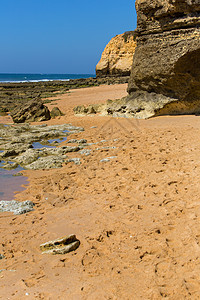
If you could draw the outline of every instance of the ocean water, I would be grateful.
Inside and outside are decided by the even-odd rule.
[[[95,77],[95,75],[93,74],[24,74],[0,73],[0,82],[31,82],[50,81],[59,80],[64,81],[72,79],[87,78],[91,77]]]

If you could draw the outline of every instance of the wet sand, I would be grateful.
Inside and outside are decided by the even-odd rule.
[[[100,142],[87,148],[91,150],[91,155],[69,154],[73,157],[81,157],[82,162],[80,166],[70,163],[59,169],[41,171],[24,171],[30,183],[26,190],[16,195],[17,201],[30,200],[36,203],[35,210],[25,215],[17,216],[7,213],[0,213],[1,234],[0,239],[0,253],[5,255],[6,259],[0,260],[0,269],[6,269],[0,273],[0,299],[92,299],[163,299],[200,299],[199,273],[200,269],[200,228],[199,175],[200,167],[199,154],[200,116],[167,116],[146,120],[138,120],[95,116],[77,117],[73,115],[73,107],[77,105],[103,102],[108,99],[120,98],[126,94],[126,85],[115,85],[75,90],[65,95],[59,96],[55,103],[67,115],[44,123],[51,124],[71,123],[76,126],[83,126],[86,130],[69,138],[84,138],[91,142]],[[82,244],[76,251],[63,255],[42,255],[39,248],[40,244],[70,234],[75,234]],[[109,161],[100,162],[102,159],[110,157]],[[51,102],[48,107],[54,107]]]

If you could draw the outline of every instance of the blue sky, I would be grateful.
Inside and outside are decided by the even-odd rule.
[[[103,50],[110,39],[116,35],[136,28],[136,17],[134,0],[29,0],[7,0],[1,2],[0,17],[1,38],[0,57],[0,73],[86,73],[90,74],[95,73],[95,67],[100,57]]]

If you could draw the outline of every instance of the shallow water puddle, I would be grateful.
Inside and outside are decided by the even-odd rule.
[[[43,145],[39,142],[33,142],[32,147],[33,145],[33,149],[37,149],[48,148],[55,148],[56,146],[47,145]]]
[[[15,192],[18,191],[22,191],[26,188],[21,186],[24,185],[28,184],[27,177],[23,176],[12,176],[23,170],[23,168],[19,167],[18,167],[14,170],[6,170],[1,168],[1,163],[0,166],[0,200],[10,200],[14,199]]]
[[[56,147],[58,144],[67,140],[67,137],[62,137],[60,138],[50,139],[45,142],[45,141],[40,142],[42,143],[38,142],[33,142],[32,145],[34,149],[50,148],[56,148]],[[53,144],[56,143],[56,145],[50,145]]]

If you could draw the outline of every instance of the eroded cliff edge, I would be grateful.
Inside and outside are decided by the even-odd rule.
[[[167,0],[163,1],[159,0],[136,0],[136,8],[138,17],[137,26],[137,47],[134,55],[132,69],[128,89],[129,95],[126,100],[131,108],[131,113],[137,117],[146,118],[156,115],[171,114],[200,113],[200,11],[200,0]]]
[[[104,115],[123,116],[131,116],[137,118],[149,118],[153,116],[168,114],[200,114],[200,0],[136,0],[136,8],[138,17],[136,33],[137,37],[136,41],[137,45],[133,58],[131,74],[129,81],[128,90],[129,95],[125,98],[114,101],[109,101],[103,105],[93,107],[83,108],[75,109],[75,113],[100,113]]]
[[[135,51],[136,45],[135,39],[135,35],[134,31],[128,31],[126,32],[118,35],[111,39],[112,40],[108,43],[103,52],[101,58],[96,67],[96,73],[97,77],[107,76],[111,75],[124,76],[128,76],[130,75],[133,58],[133,55]]]

